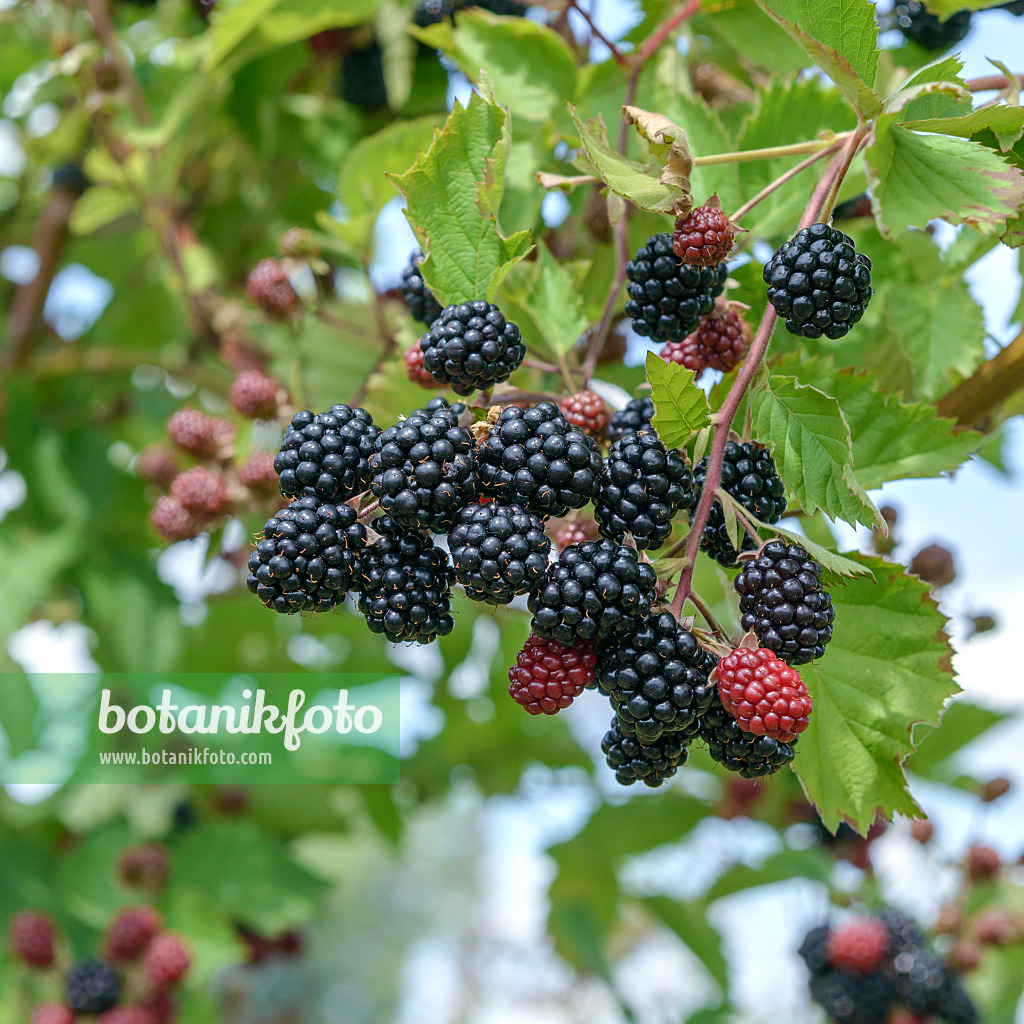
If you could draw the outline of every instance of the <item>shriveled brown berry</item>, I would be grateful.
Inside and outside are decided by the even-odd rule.
[[[1005,795],[1011,788],[1011,781],[1005,777],[1001,776],[992,779],[982,785],[979,790],[979,797],[985,802],[991,802],[996,800]]]
[[[673,239],[673,250],[682,262],[703,267],[711,267],[723,262],[731,251],[736,233],[736,229],[718,203],[716,197],[707,204],[693,208],[686,217],[677,219]]]
[[[1002,864],[1001,858],[998,852],[986,844],[976,843],[969,848],[965,862],[966,869],[971,878],[977,881],[989,880],[998,873]]]
[[[910,572],[922,580],[935,586],[944,586],[953,582],[956,577],[956,569],[954,557],[950,550],[939,544],[931,544],[920,550],[912,559],[909,568]]]
[[[560,402],[559,407],[566,419],[597,440],[605,436],[610,418],[610,414],[604,400],[593,391],[585,390],[566,397]]]
[[[269,258],[260,261],[249,275],[246,286],[249,296],[258,303],[269,318],[277,320],[286,320],[301,307],[301,301],[290,282],[287,272],[278,259]]]
[[[423,387],[436,389],[444,386],[439,384],[423,366],[423,354],[418,339],[415,344],[404,353],[404,358],[407,374],[410,381]]]
[[[911,826],[911,833],[913,838],[918,842],[922,844],[927,844],[933,838],[934,832],[934,827],[931,821],[927,819],[913,819]]]
[[[263,493],[271,493],[277,490],[278,479],[274,466],[274,455],[268,452],[256,451],[251,454],[239,468],[238,473],[240,482],[250,490]]]
[[[180,470],[180,465],[171,451],[160,445],[155,445],[147,448],[139,455],[136,465],[136,471],[139,477],[145,481],[167,487]]]
[[[627,351],[627,342],[622,319],[612,326],[601,348],[597,360],[600,365],[621,360]],[[581,360],[585,359],[592,339],[597,328],[595,327],[585,332],[573,347],[573,351]]]
[[[182,507],[200,521],[216,518],[227,513],[230,508],[226,482],[220,473],[203,466],[196,466],[178,475],[171,484],[171,496],[179,501]]]
[[[175,412],[168,421],[167,428],[170,438],[178,447],[200,459],[212,458],[216,450],[218,433],[214,418],[194,408],[186,407]]]
[[[118,877],[127,885],[144,889],[151,892],[156,892],[161,888],[166,880],[170,866],[168,856],[163,847],[155,843],[149,843],[127,850],[120,856],[117,866]]]
[[[681,341],[669,341],[658,354],[668,362],[674,362],[699,373],[708,368],[728,373],[741,362],[746,351],[750,336],[748,325],[734,310],[726,305],[703,318],[695,331]]]
[[[149,521],[154,530],[168,541],[177,542],[195,537],[201,530],[201,526],[192,513],[185,509],[176,497],[163,494],[149,513]]]
[[[246,370],[238,376],[231,388],[230,399],[233,406],[244,415],[250,418],[273,419],[277,413],[277,398],[280,388],[277,382],[259,370]]]

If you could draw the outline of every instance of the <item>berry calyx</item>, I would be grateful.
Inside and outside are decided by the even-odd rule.
[[[672,240],[674,253],[685,263],[702,267],[712,267],[726,260],[732,248],[737,229],[724,212],[716,196],[707,204],[693,208],[686,216],[677,219]]]
[[[261,371],[253,369],[242,372],[231,386],[230,399],[233,406],[244,415],[250,418],[272,419],[276,417],[279,393],[281,389],[279,384]]]
[[[412,252],[408,265],[403,271],[399,289],[412,317],[429,327],[442,314],[442,307],[433,294],[427,287],[419,270],[419,265],[424,258],[423,252],[417,249]]]
[[[188,971],[191,960],[188,949],[178,936],[170,933],[162,933],[153,939],[146,952],[143,968],[146,979],[155,991],[161,991],[181,980]]]
[[[708,368],[728,373],[742,361],[750,338],[749,326],[735,311],[727,305],[722,310],[717,310],[703,318],[697,328],[683,340],[665,343],[658,356],[669,362],[674,362],[698,373]]]
[[[566,707],[587,687],[593,685],[595,676],[596,654],[593,645],[583,642],[569,646],[554,640],[531,635],[517,656],[516,662],[509,671],[509,695],[530,714],[554,714]]]
[[[10,922],[9,929],[11,949],[14,955],[28,965],[35,968],[44,969],[51,967],[55,959],[55,938],[53,922],[48,915],[36,911],[26,910],[15,915]]]
[[[77,962],[65,975],[65,992],[67,1005],[76,1013],[99,1014],[111,1009],[116,1005],[120,997],[120,981],[116,972],[108,965],[96,959],[88,959]]]
[[[404,353],[404,360],[408,377],[410,381],[423,387],[434,389],[443,387],[430,374],[423,366],[423,355],[419,340]]]
[[[888,928],[878,918],[860,918],[830,932],[827,944],[828,961],[836,968],[858,977],[865,977],[874,971],[886,955],[890,939]]]
[[[162,918],[154,908],[149,906],[142,906],[121,911],[109,925],[106,936],[106,951],[111,960],[116,963],[130,962],[140,956],[147,945],[162,927]]]
[[[594,439],[600,439],[605,435],[609,422],[609,412],[603,399],[593,391],[585,390],[564,398],[559,404],[559,408],[569,423],[579,428]]]
[[[301,307],[301,301],[291,283],[286,269],[278,259],[268,258],[260,261],[250,273],[247,280],[246,289],[249,296],[260,305],[265,315],[274,320],[286,320]]]
[[[720,660],[715,670],[719,696],[723,707],[733,716],[744,731],[790,744],[807,727],[813,703],[805,685],[796,671],[782,661],[770,650],[763,648],[752,650],[739,648]]]

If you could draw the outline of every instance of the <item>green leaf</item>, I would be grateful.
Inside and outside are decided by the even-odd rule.
[[[872,90],[878,63],[877,28],[873,4],[865,0],[839,0],[833,3],[824,3],[813,0],[758,0],[759,6],[784,28],[857,108],[867,117],[874,116],[881,108],[881,102]]]
[[[951,135],[969,139],[982,130],[990,129],[996,137],[1001,150],[1005,152],[1019,140],[1024,132],[1024,108],[1005,105],[982,108],[961,116],[924,118],[902,122],[902,127],[944,135]]]
[[[745,511],[746,515],[758,529],[762,536],[766,538],[771,536],[780,535],[805,548],[813,559],[822,565],[825,583],[841,583],[844,577],[859,576],[871,576],[871,570],[862,564],[821,545],[803,534],[783,528],[777,524],[773,525],[763,524],[750,513]],[[855,556],[857,552],[850,552]]]
[[[902,111],[901,119],[944,117],[970,113],[972,109],[972,102],[961,75],[963,63],[956,54],[940,58],[915,71],[885,102],[888,112]]]
[[[929,220],[940,217],[954,223],[969,224],[984,232],[998,232],[1024,202],[1024,175],[988,148],[974,141],[941,135],[921,135],[895,122],[895,115],[882,115],[876,122],[874,141],[865,152],[874,211],[879,230],[886,236],[899,233],[911,226],[924,227]]]
[[[815,703],[809,727],[800,737],[794,767],[810,800],[815,804],[824,823],[833,832],[844,818],[864,834],[878,811],[918,816],[920,812],[907,787],[903,763],[914,748],[912,734],[915,723],[937,724],[945,700],[958,690],[949,665],[950,647],[943,629],[945,621],[931,597],[929,586],[881,559],[862,556],[858,559],[873,570],[876,583],[856,578],[831,594],[835,612],[834,636],[822,661],[799,668]]]
[[[677,207],[686,207],[689,202],[688,193],[678,186],[661,182],[662,170],[658,165],[645,166],[618,153],[608,145],[604,125],[600,117],[583,124],[574,108],[569,108],[587,156],[600,177],[611,190],[643,210],[666,213],[675,211]]]
[[[857,479],[865,488],[874,489],[891,480],[939,476],[960,466],[981,443],[984,436],[974,431],[959,430],[954,420],[939,417],[933,406],[922,403],[904,403],[899,394],[880,389],[876,376],[838,368],[830,357],[818,356],[808,359],[793,354],[774,364],[772,369],[781,375],[793,375],[803,384],[812,386],[834,397],[841,408],[849,429]]]
[[[738,892],[795,878],[805,878],[829,887],[835,863],[831,856],[819,846],[806,850],[786,849],[770,857],[757,868],[737,864],[713,884],[706,895],[707,902],[711,902]]]
[[[407,217],[428,257],[419,265],[425,281],[442,305],[492,297],[508,269],[526,255],[532,245],[529,231],[520,231],[507,238],[501,234],[497,215],[504,189],[504,167],[511,143],[509,114],[495,102],[475,91],[466,107],[456,103],[442,130],[435,132],[429,151],[420,155],[411,169],[401,176],[389,175],[407,198]]]
[[[708,919],[707,906],[708,900],[688,902],[670,899],[663,896],[644,897],[643,906],[679,937],[682,941],[700,960],[711,976],[718,984],[723,992],[728,989],[728,965],[722,949],[722,937]]]
[[[567,269],[556,260],[545,244],[539,247],[538,271],[528,296],[523,304],[533,317],[538,330],[551,352],[561,355],[567,354],[589,325],[583,310],[582,300],[572,276]]]
[[[794,378],[773,375],[766,386],[755,393],[750,404],[755,435],[773,445],[775,462],[789,494],[809,515],[821,508],[832,519],[839,518],[851,524],[861,523],[870,527],[884,522],[854,475],[849,428],[836,399],[812,387],[802,385]]]
[[[672,362],[666,361],[653,352],[648,352],[646,362],[647,376],[652,388],[652,397],[656,407],[653,424],[658,435],[667,448],[680,448],[697,432],[710,423],[710,413],[706,393],[694,384],[694,372]]]
[[[729,152],[736,148],[733,140],[723,125],[718,114],[700,99],[675,92],[668,99],[663,109],[668,117],[685,129],[693,156],[704,156]],[[696,201],[700,202],[717,193],[724,209],[730,212],[742,203],[739,173],[740,164],[726,164],[695,166],[690,171],[690,190]]]
[[[935,778],[938,771],[952,756],[996,725],[1006,720],[1006,715],[958,700],[952,703],[943,715],[940,729],[923,729],[915,751],[908,761],[907,766],[910,771],[922,777]],[[948,778],[957,774],[950,770]]]
[[[76,203],[70,217],[69,226],[74,235],[87,235],[120,219],[137,211],[138,204],[132,194],[126,190],[115,186],[96,186],[87,190]]]

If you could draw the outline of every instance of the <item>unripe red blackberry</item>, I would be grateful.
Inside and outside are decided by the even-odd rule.
[[[615,412],[611,417],[607,431],[608,441],[615,442],[630,433],[647,431],[652,429],[652,420],[656,410],[653,400],[647,396],[643,396],[631,400],[623,409]]]
[[[41,1004],[33,1009],[31,1019],[31,1024],[75,1024],[75,1014],[68,1006],[61,1004],[54,1004]]]
[[[656,740],[646,743],[622,731],[621,721],[613,717],[610,729],[602,739],[601,750],[605,755],[607,764],[615,773],[616,781],[627,786],[639,781],[652,788],[660,786],[675,774],[679,766],[685,763],[688,752],[688,738],[678,733],[665,733]]]
[[[276,320],[286,320],[301,307],[301,301],[290,282],[287,272],[279,260],[272,258],[268,258],[260,261],[250,273],[247,282],[246,289],[251,299],[258,303],[269,318]]]
[[[671,533],[673,519],[688,500],[692,476],[683,457],[675,450],[667,450],[655,433],[651,431],[625,436],[611,445],[601,471],[598,490],[594,500],[595,517],[602,535],[621,542],[630,534],[639,549],[659,548]]]
[[[200,522],[212,520],[226,514],[230,509],[226,480],[220,473],[203,466],[196,466],[178,475],[171,484],[171,496],[179,501],[182,507]]]
[[[149,483],[157,484],[163,487],[168,487],[180,470],[180,465],[171,451],[161,445],[155,445],[147,448],[139,455],[136,465],[136,472],[141,479]]]
[[[152,1014],[146,1007],[138,1005],[116,1007],[102,1014],[95,1018],[95,1024],[155,1024],[155,1020]]]
[[[146,979],[155,991],[160,991],[165,989],[181,980],[189,969],[191,960],[188,950],[181,938],[171,933],[162,933],[154,938],[147,949],[143,965],[143,969]]]
[[[557,550],[560,551],[571,545],[584,543],[588,541],[595,541],[600,537],[596,522],[589,518],[574,518],[555,532],[554,542]]]
[[[238,469],[239,482],[251,491],[261,493],[272,493],[276,491],[278,484],[278,477],[274,467],[275,456],[269,452],[263,451],[256,451],[251,453]]]
[[[582,642],[572,646],[567,646],[556,641],[531,635],[517,656],[516,663],[509,670],[509,695],[531,714],[554,714],[566,707],[588,686],[594,685],[596,654],[592,644]]]
[[[690,739],[697,733],[700,719],[714,699],[714,687],[709,681],[709,673],[714,665],[714,657],[700,647],[692,633],[683,629],[669,612],[648,615],[622,636],[611,636],[598,646],[597,686],[609,698],[621,730],[647,744],[654,744],[665,732]]]
[[[791,665],[805,664],[821,656],[832,637],[834,612],[830,596],[821,583],[822,568],[801,546],[777,540],[765,545],[757,558],[746,562],[734,581],[734,587],[740,598],[741,623],[743,630],[753,630],[761,646],[772,651],[783,661]]]
[[[542,520],[517,505],[507,505],[494,501],[483,504],[468,505],[459,512],[448,535],[448,545],[457,581],[462,584],[470,598],[494,604],[508,604],[515,596],[527,593],[539,586],[545,577],[551,545]]]
[[[170,438],[178,447],[200,459],[209,459],[215,454],[218,442],[218,432],[214,418],[194,408],[185,407],[174,413],[168,421],[167,428]]]
[[[1024,919],[1002,908],[993,907],[984,910],[979,913],[974,923],[977,937],[981,943],[999,946],[1007,945],[1019,938],[1024,938]]]
[[[202,525],[175,497],[164,495],[159,498],[149,514],[149,521],[155,532],[168,541],[173,543],[193,538],[202,531]]]
[[[152,1024],[174,1024],[178,1017],[178,1003],[170,989],[155,993],[141,1005],[149,1014],[152,1020]]]
[[[722,705],[716,691],[712,703],[699,720],[699,737],[706,743],[712,759],[746,778],[755,778],[773,774],[792,762],[795,755],[794,747],[795,741],[788,743],[765,736],[759,736],[742,730],[738,722]]]
[[[150,906],[141,906],[120,911],[108,927],[106,935],[106,951],[111,960],[116,963],[130,962],[140,956],[149,942],[158,932],[162,925],[162,918],[158,911]]]
[[[703,318],[697,329],[680,342],[669,342],[659,351],[660,358],[682,365],[698,374],[707,368],[727,373],[736,367],[743,359],[750,337],[748,325],[733,309],[727,307],[720,312],[716,311]]]
[[[540,516],[560,516],[586,505],[596,494],[602,461],[596,442],[579,428],[572,426],[554,403],[544,402],[524,410],[516,407],[505,408],[477,449],[479,487],[482,494],[507,503],[520,504],[529,511]]]
[[[763,648],[752,650],[740,648],[719,660],[715,670],[719,696],[723,707],[733,716],[744,731],[760,736],[767,736],[785,743],[792,743],[807,727],[813,704],[805,685],[796,671],[777,658],[773,652]]]
[[[421,249],[415,249],[411,255],[409,262],[403,271],[399,287],[403,298],[413,318],[429,327],[442,314],[442,307],[433,294],[427,287],[419,270],[419,265],[425,257]]]
[[[444,387],[437,382],[423,366],[423,354],[418,339],[415,344],[404,353],[404,360],[408,377],[410,381],[423,387],[433,389]]]
[[[672,240],[674,253],[685,263],[705,267],[715,266],[726,260],[732,248],[737,229],[721,208],[716,196],[714,202],[693,208],[686,216],[677,219]]]
[[[170,866],[168,856],[164,848],[155,843],[150,843],[124,851],[118,860],[117,873],[122,882],[129,886],[141,888],[151,892],[156,892],[161,888],[166,880]]]
[[[938,544],[931,544],[920,550],[910,562],[909,571],[924,581],[938,587],[945,586],[955,581],[957,573],[954,557],[951,551],[942,545]]]
[[[606,539],[599,542],[574,545],[564,549],[549,570],[546,580],[539,589],[529,595],[528,606],[533,616],[530,627],[536,635],[569,645],[628,632],[636,621],[648,613],[655,597],[656,573],[648,563],[640,561],[637,551]]]
[[[279,384],[261,371],[253,369],[243,371],[232,385],[230,396],[231,403],[241,413],[249,418],[272,419],[277,415],[278,394],[281,389]]]
[[[599,440],[606,434],[610,416],[604,400],[593,391],[585,390],[564,398],[559,404],[559,408],[569,423],[579,428],[592,437]]]
[[[998,873],[1002,866],[1001,857],[995,849],[985,844],[975,843],[969,849],[965,861],[965,867],[970,877],[977,882],[991,879]]]
[[[858,977],[866,977],[878,967],[887,954],[890,938],[889,931],[883,921],[871,917],[855,919],[830,932],[827,944],[827,957],[833,967]]]
[[[46,969],[53,965],[55,957],[54,947],[55,943],[54,927],[51,918],[41,912],[26,910],[15,915],[11,920],[9,928],[11,951],[19,959],[31,967]]]

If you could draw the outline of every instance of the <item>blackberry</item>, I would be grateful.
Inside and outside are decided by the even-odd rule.
[[[566,547],[549,570],[546,580],[539,589],[529,595],[528,606],[533,615],[531,629],[538,636],[557,640],[565,645],[573,645],[580,641],[598,639],[629,631],[636,620],[647,614],[654,600],[657,577],[652,567],[639,559],[637,551],[606,539]]]
[[[359,610],[366,618],[371,631],[384,635],[390,641],[427,643],[452,631],[454,624],[451,614],[450,591],[454,575],[447,553],[433,545],[428,535],[422,532],[401,530],[389,516],[383,516],[373,522],[373,528],[380,536],[376,542],[364,549],[359,561],[360,583]]]
[[[75,1024],[75,1014],[70,1008],[62,1004],[47,1003],[38,1005],[34,1008],[31,1017],[31,1024]]]
[[[889,941],[888,956],[895,957],[901,950],[921,947],[924,941],[924,935],[919,925],[900,911],[893,909],[886,909],[876,915],[878,920],[882,922],[888,930],[890,937]]]
[[[628,300],[625,306],[625,314],[631,318],[633,330],[638,334],[662,343],[683,338],[697,326],[701,317],[712,311],[715,299],[723,290],[728,274],[724,262],[712,267],[700,267],[680,262],[672,247],[672,234],[667,232],[651,236],[626,267]]]
[[[455,524],[448,536],[448,545],[457,581],[463,585],[469,598],[495,604],[507,604],[517,595],[524,594],[540,585],[545,576],[551,544],[540,518],[527,512],[519,505],[505,505],[498,502],[465,506],[456,516]]]
[[[899,998],[914,1012],[925,1013],[935,1013],[946,1020],[946,1013],[941,1001],[947,979],[946,969],[941,959],[921,946],[906,946],[893,957],[892,966],[894,973],[893,985]]]
[[[890,935],[885,923],[873,916],[855,919],[834,930],[828,938],[828,958],[833,967],[853,976],[866,977],[879,967],[888,950]]]
[[[630,533],[640,549],[660,547],[671,532],[673,518],[687,500],[690,488],[691,478],[686,462],[676,450],[668,451],[654,432],[627,435],[611,445],[601,472],[597,496],[594,500],[595,514],[602,535],[621,542]]]
[[[951,1024],[975,1024],[978,1019],[977,1009],[959,979],[947,972],[943,984],[930,1012]]]
[[[696,330],[680,342],[667,342],[658,354],[662,359],[679,364],[698,373],[710,368],[726,373],[735,368],[742,360],[749,338],[749,327],[733,309],[727,308],[703,318]]]
[[[143,968],[146,979],[155,991],[161,991],[180,981],[188,971],[191,961],[188,949],[180,937],[170,933],[161,933],[151,941],[146,952]]]
[[[707,676],[716,663],[714,657],[699,646],[692,634],[682,628],[670,612],[646,615],[623,637],[612,637],[598,646],[597,686],[601,692],[609,697],[621,731],[646,743],[654,743],[666,733],[689,739],[697,733],[701,716],[714,701],[715,691]]]
[[[936,587],[946,586],[956,579],[957,571],[953,553],[943,545],[937,544],[931,544],[918,551],[913,557],[908,567],[910,573],[917,576],[922,580]]]
[[[92,183],[84,171],[77,163],[69,162],[58,166],[53,172],[51,183],[53,188],[66,190],[77,198],[81,197]]]
[[[436,381],[450,386],[457,394],[466,395],[477,389],[484,390],[506,380],[520,365],[527,354],[518,326],[506,319],[497,306],[483,300],[446,306],[420,341],[424,367]]]
[[[573,427],[554,403],[546,402],[523,409],[512,406],[505,408],[477,450],[480,492],[499,501],[521,504],[527,511],[543,516],[563,516],[570,510],[581,508],[596,495],[602,462],[596,442],[577,427]]]
[[[856,252],[851,238],[842,232],[823,223],[816,223],[797,232],[791,240],[783,244],[764,267],[763,280],[768,286],[767,299],[785,321],[786,329],[793,334],[813,339],[821,338],[840,339],[861,319],[871,296],[871,260],[864,254]]]
[[[181,468],[174,454],[164,447],[157,445],[152,445],[141,452],[136,463],[136,473],[144,481],[167,487],[179,473]]]
[[[526,14],[527,6],[514,0],[478,0],[474,3],[470,3],[465,0],[419,0],[414,10],[413,21],[418,27],[425,27],[446,20],[452,20],[456,11],[475,6],[497,15],[522,17]]]
[[[387,429],[377,438],[375,451],[369,460],[371,493],[380,500],[380,507],[402,529],[427,529],[442,532],[450,527],[460,509],[477,499],[477,481],[473,435],[458,423],[463,406],[452,407],[444,398],[437,398]]]
[[[167,431],[171,439],[178,447],[199,459],[209,459],[215,455],[219,439],[216,420],[197,409],[185,407],[175,412],[167,422]]]
[[[585,390],[566,397],[558,404],[569,423],[579,428],[595,439],[601,439],[605,434],[609,421],[609,415],[604,400],[593,391]]]
[[[339,93],[342,100],[367,111],[376,111],[388,107],[388,95],[383,65],[383,52],[379,42],[375,39],[368,44],[345,53],[341,59],[340,86]]]
[[[733,245],[736,229],[717,202],[713,205],[709,204],[693,208],[686,217],[677,219],[673,236],[673,251],[685,263],[703,267],[712,267],[726,260]]]
[[[724,450],[720,485],[745,508],[766,525],[777,523],[785,511],[786,503],[783,483],[779,477],[771,453],[755,442],[736,443],[727,441]],[[712,504],[702,536],[701,548],[723,566],[735,565],[737,554],[727,534],[721,503],[716,500]],[[690,511],[698,505],[706,479],[707,457],[703,457],[693,470],[693,490],[690,496]],[[743,532],[742,550],[754,550],[754,543],[749,534]]]
[[[425,257],[419,248],[412,253],[408,264],[404,270],[399,288],[410,313],[414,319],[428,326],[441,316],[442,307],[427,287],[419,271],[419,265]]]
[[[786,743],[764,736],[758,736],[743,731],[733,716],[726,711],[715,693],[710,706],[699,721],[699,736],[707,744],[711,757],[731,771],[737,772],[746,778],[754,778],[773,774],[793,761],[795,741]]]
[[[31,967],[46,969],[53,965],[55,958],[55,937],[53,923],[49,916],[37,911],[27,910],[18,913],[10,921],[9,930],[11,950],[15,956]]]
[[[149,521],[155,532],[168,541],[173,543],[196,537],[203,529],[203,525],[195,519],[191,513],[183,507],[178,499],[167,495],[160,496],[149,514]]]
[[[137,958],[160,929],[162,922],[161,915],[151,906],[141,906],[121,911],[110,924],[105,937],[107,954],[113,962],[128,962]]]
[[[600,538],[596,522],[588,518],[574,518],[556,531],[554,539],[555,546],[558,552],[571,545],[583,543],[587,541],[594,541]]]
[[[810,980],[810,993],[834,1024],[885,1024],[894,999],[893,983],[885,974],[878,972],[864,978],[853,977],[837,970],[824,975],[813,975]]]
[[[242,372],[231,386],[230,399],[233,406],[244,415],[250,418],[273,419],[277,416],[278,394],[281,389],[278,383],[261,371],[252,369]]]
[[[807,934],[799,947],[798,952],[813,976],[827,973],[831,970],[827,950],[830,933],[830,925],[824,924],[811,929]]]
[[[530,714],[554,714],[568,706],[585,688],[594,685],[596,654],[593,644],[583,643],[568,647],[556,641],[531,635],[517,656],[516,664],[509,670],[509,695]]]
[[[767,543],[757,558],[745,563],[743,569],[734,580],[734,587],[740,598],[741,623],[744,631],[753,630],[761,646],[775,652],[780,659],[790,665],[804,664],[822,656],[832,636],[834,615],[831,599],[821,582],[822,568],[801,546],[777,540]]]
[[[346,505],[335,506],[319,503],[315,497],[298,498],[265,522],[262,535],[248,561],[247,587],[266,607],[281,613],[328,610],[338,605],[357,583],[357,559],[366,542],[366,530],[358,521],[356,510]]]
[[[99,1014],[113,1008],[120,998],[120,982],[117,974],[109,965],[94,959],[81,960],[70,968],[65,976],[65,992],[67,1005],[77,1013]]]
[[[944,21],[927,10],[919,0],[901,0],[894,9],[896,26],[907,39],[932,52],[937,52],[950,49],[966,37],[970,29],[972,17],[969,10],[957,11]]]
[[[796,670],[788,666],[765,648],[750,650],[740,647],[721,659],[715,669],[719,698],[725,710],[734,717],[744,732],[792,743],[807,726],[812,708],[812,701],[807,689]]]
[[[674,775],[679,767],[685,763],[688,751],[686,738],[676,733],[666,733],[656,740],[646,744],[622,731],[618,718],[613,718],[610,729],[603,738],[601,745],[607,764],[615,773],[616,781],[627,786],[639,781],[652,788],[660,786]]]
[[[199,522],[206,522],[227,514],[230,509],[226,480],[220,473],[204,466],[195,466],[179,474],[171,483],[171,497],[177,499],[181,506]]]
[[[611,417],[607,431],[608,440],[613,442],[630,433],[652,430],[652,420],[657,409],[651,397],[644,396],[633,399],[621,410],[615,412]]]
[[[292,286],[287,270],[279,260],[272,258],[267,258],[260,261],[248,276],[246,287],[248,295],[259,305],[268,318],[281,321],[288,320],[301,306],[301,300]]]
[[[984,844],[976,843],[969,847],[965,860],[965,867],[970,878],[975,881],[985,881],[994,877],[1001,870],[1002,862],[999,853],[992,847]]]
[[[117,874],[120,881],[129,886],[141,888],[153,892],[160,890],[166,880],[170,867],[167,852],[159,845],[153,842],[125,850],[117,862]]]
[[[313,496],[326,503],[341,503],[366,490],[370,477],[369,456],[373,454],[380,431],[364,409],[335,403],[327,412],[316,414],[306,409],[295,414],[285,432],[274,466],[278,474],[281,493],[286,497]]]
[[[238,471],[239,482],[252,492],[263,493],[273,493],[277,491],[278,478],[274,468],[274,455],[265,451],[255,451],[239,466]]]

